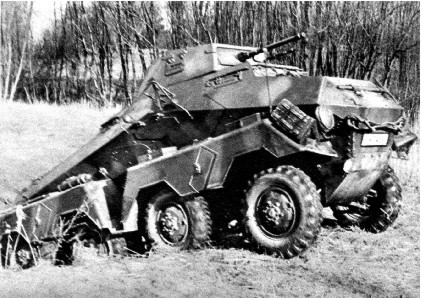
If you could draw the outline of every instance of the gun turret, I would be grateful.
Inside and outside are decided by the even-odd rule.
[[[260,48],[255,51],[249,52],[241,52],[237,55],[237,59],[242,62],[244,62],[249,59],[252,58],[257,55],[266,51],[270,52],[272,50],[278,47],[294,42],[298,41],[305,38],[306,37],[305,33],[299,33],[295,35],[290,37],[289,37],[277,42],[271,44]]]

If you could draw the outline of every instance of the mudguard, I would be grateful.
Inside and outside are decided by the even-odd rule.
[[[397,154],[398,157],[403,159],[407,159],[407,157],[411,148],[418,138],[415,134],[408,129],[404,129],[403,131],[396,136],[395,136],[392,148]]]

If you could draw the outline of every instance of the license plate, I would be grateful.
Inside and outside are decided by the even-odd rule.
[[[362,139],[361,146],[365,147],[368,146],[386,146],[388,142],[389,134],[381,133],[373,133],[369,134],[364,134]]]

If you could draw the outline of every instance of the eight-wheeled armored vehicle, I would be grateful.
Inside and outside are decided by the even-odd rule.
[[[208,242],[213,225],[215,231],[230,223],[242,228],[242,235],[258,248],[287,259],[300,254],[310,246],[320,232],[323,207],[331,207],[336,218],[343,225],[353,224],[374,232],[385,231],[397,218],[401,202],[401,189],[397,178],[388,164],[395,138],[403,126],[403,109],[388,91],[379,85],[366,81],[320,76],[313,77],[297,67],[271,63],[272,51],[276,48],[305,37],[299,34],[261,49],[220,44],[211,44],[171,51],[153,63],[139,88],[134,102],[101,126],[99,134],[61,164],[34,182],[20,194],[15,207],[2,211],[0,215],[2,263],[7,266],[12,259],[25,268],[32,264],[37,251],[49,242],[58,243],[58,257],[71,255],[73,242],[80,240],[92,242],[112,253],[130,250],[142,245],[174,249],[200,246]]]

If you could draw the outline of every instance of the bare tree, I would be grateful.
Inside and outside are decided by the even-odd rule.
[[[139,2],[93,2],[89,5],[82,2],[68,2],[63,12],[56,17],[55,26],[45,33],[42,41],[34,45],[24,41],[30,39],[23,16],[31,16],[31,4],[2,1],[1,67],[0,94],[9,99],[12,91],[19,96],[44,98],[51,101],[67,101],[92,100],[101,105],[117,102],[130,103],[135,93],[137,86],[149,63],[163,49],[179,48],[213,42],[258,47],[302,31],[307,32],[309,43],[295,46],[295,53],[280,59],[279,63],[294,64],[314,75],[338,76],[368,80],[377,80],[397,94],[402,104],[415,115],[419,108],[419,32],[420,2],[354,2],[344,1],[340,2],[226,1],[194,1],[188,2],[170,1],[163,5],[153,1]],[[161,22],[166,16],[167,29]]]
[[[33,2],[27,2],[25,8],[22,4],[13,2],[2,2],[2,29],[1,36],[2,34],[1,47],[2,57],[8,57],[4,59],[6,61],[5,73],[3,73],[3,69],[4,65],[1,65],[0,98],[7,100],[13,100],[15,96],[16,90],[25,62],[27,46],[30,41],[30,24],[33,8]],[[25,20],[24,25],[19,20]],[[4,75],[5,77],[3,82]]]

